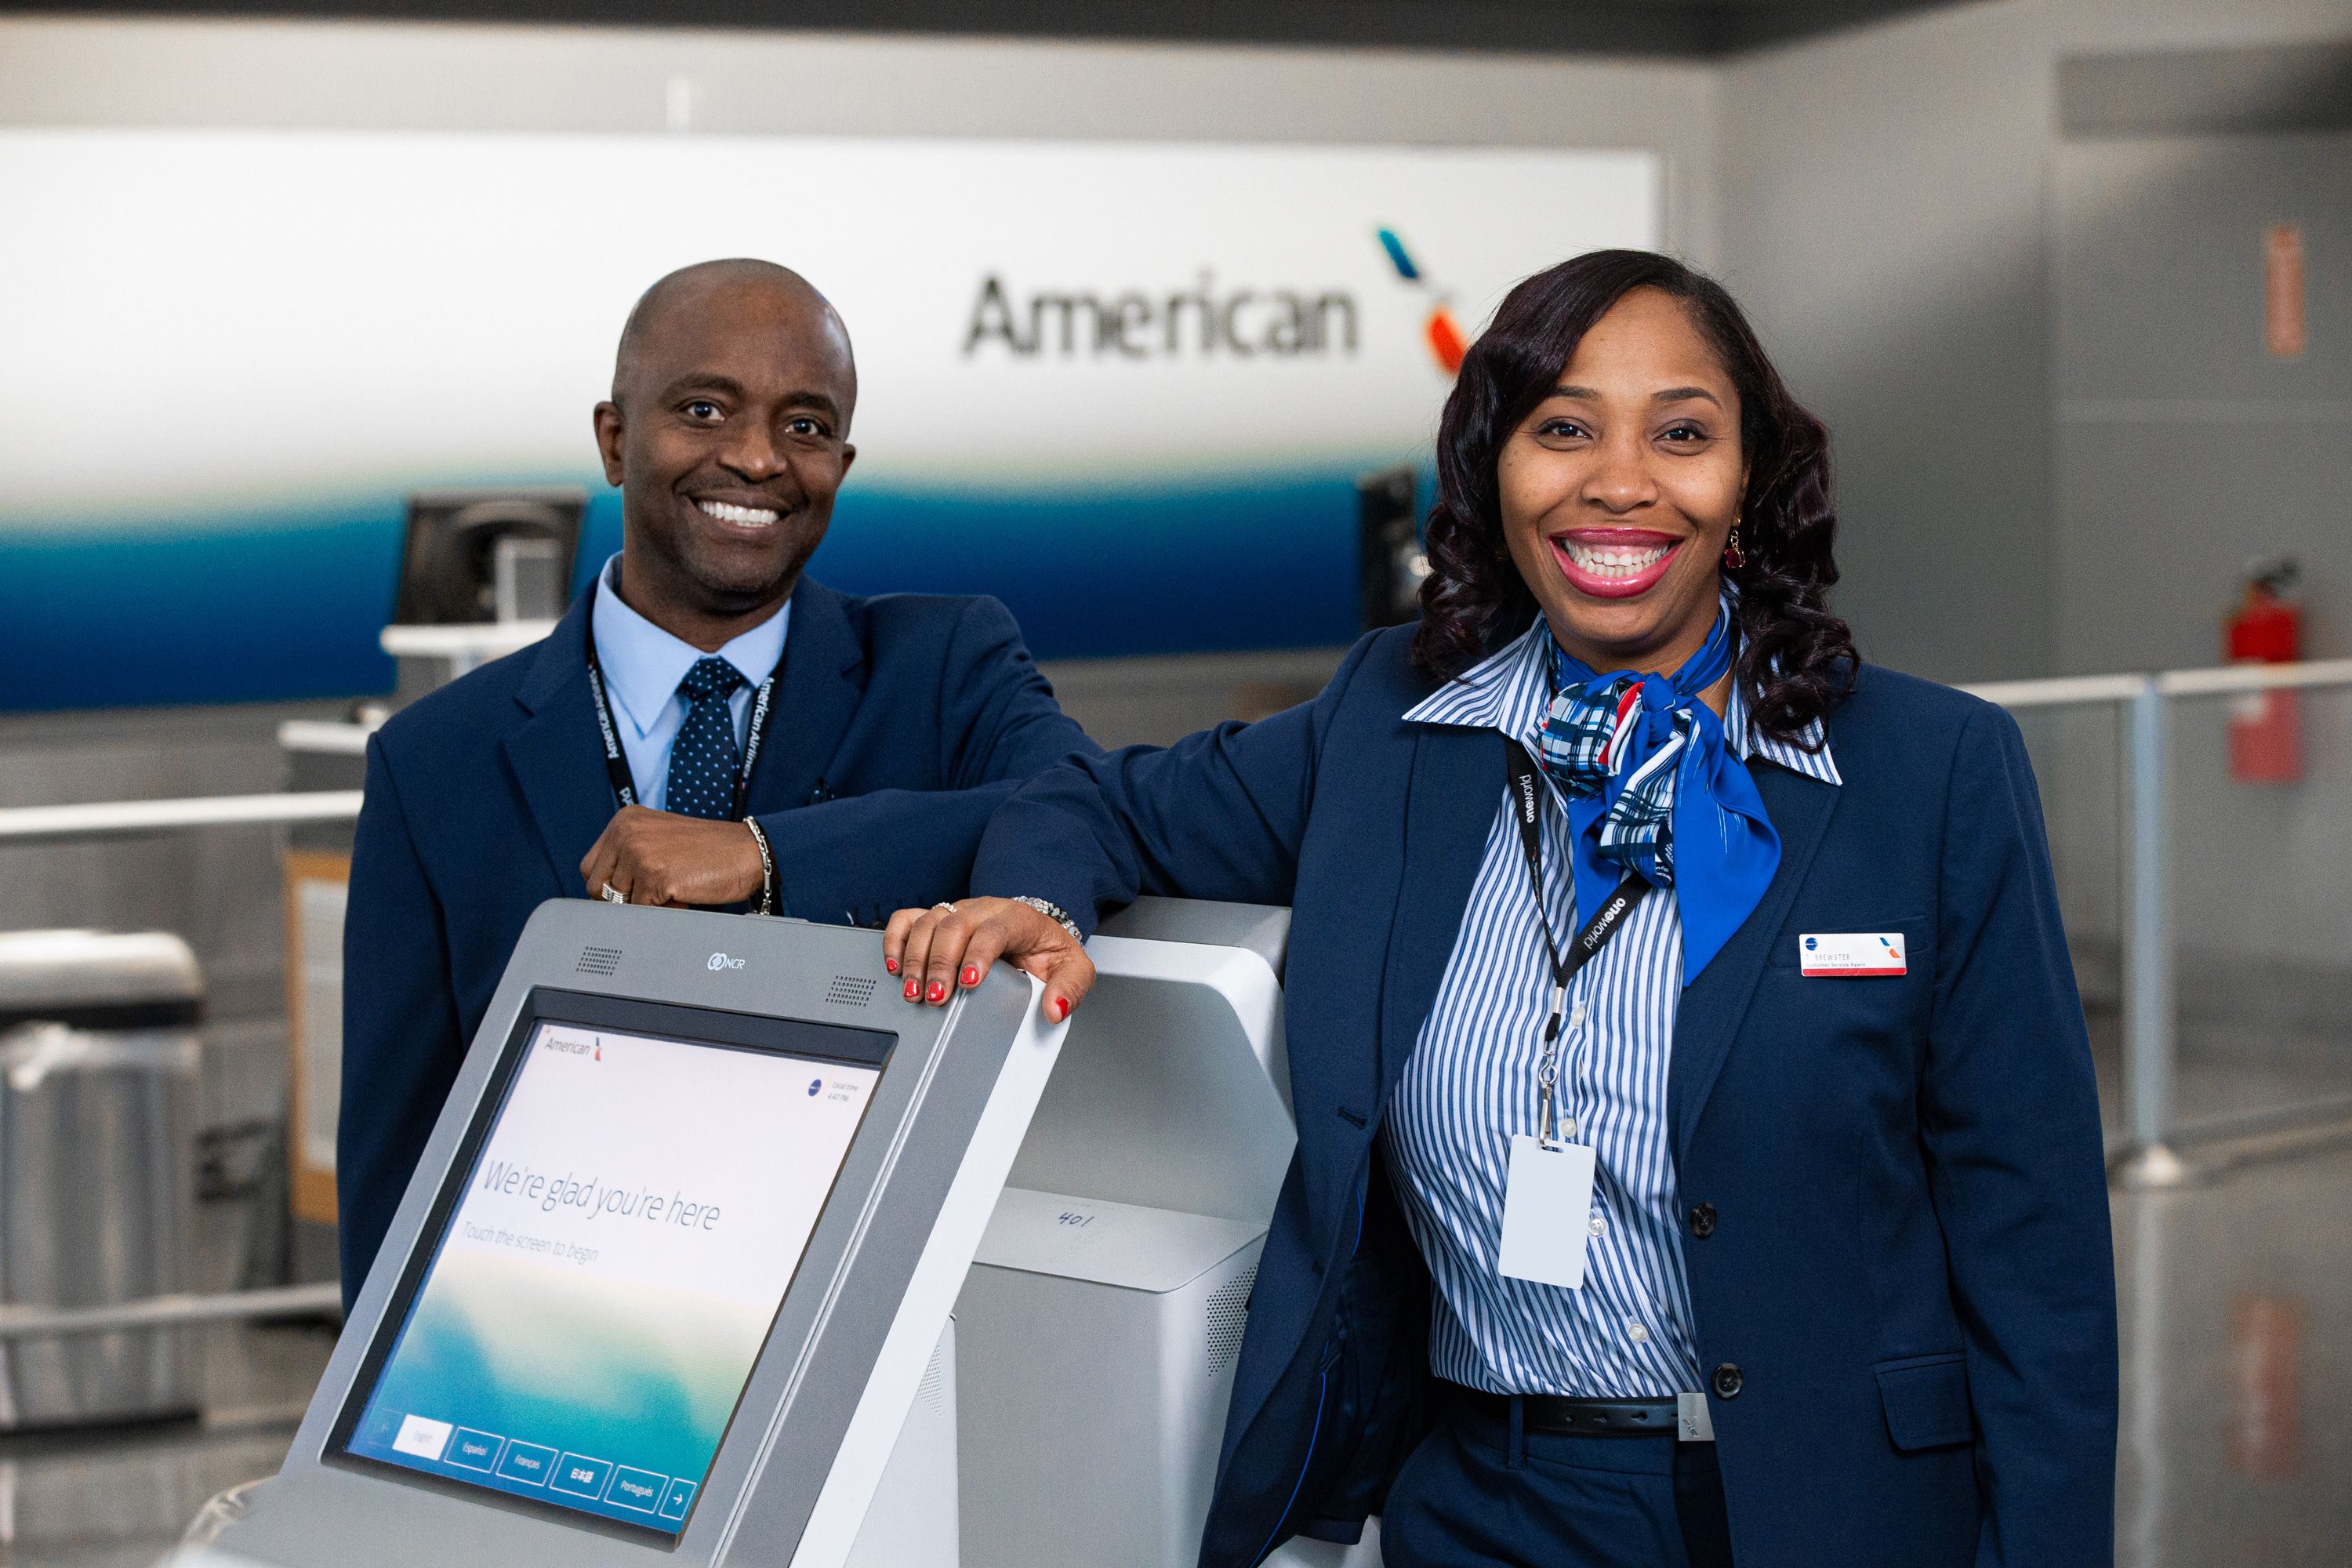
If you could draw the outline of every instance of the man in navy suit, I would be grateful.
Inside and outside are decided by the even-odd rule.
[[[346,922],[344,1059],[338,1153],[342,1285],[347,1305],[358,1293],[526,919],[543,900],[563,896],[675,906],[740,907],[827,921],[879,924],[890,910],[960,895],[988,815],[1024,779],[1091,742],[1058,708],[1003,605],[989,598],[841,595],[803,576],[856,451],[846,441],[857,383],[847,331],[827,301],[792,271],[739,259],[683,268],[650,289],[624,328],[612,393],[593,417],[606,477],[624,492],[625,546],[547,639],[435,692],[391,719],[371,742]]]

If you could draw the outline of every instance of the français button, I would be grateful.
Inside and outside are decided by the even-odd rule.
[[[667,1487],[668,1478],[624,1466],[616,1468],[606,1500],[609,1503],[638,1512],[653,1513],[663,1500]]]
[[[504,1457],[499,1463],[496,1474],[501,1478],[535,1486],[547,1485],[557,1460],[557,1452],[551,1447],[517,1441],[509,1444]]]
[[[592,1458],[566,1452],[558,1462],[551,1484],[556,1490],[590,1499],[601,1499],[610,1479],[614,1467],[610,1461]]]
[[[697,1489],[696,1484],[683,1479],[676,1479],[671,1482],[658,1510],[660,1518],[673,1521],[683,1521]]]

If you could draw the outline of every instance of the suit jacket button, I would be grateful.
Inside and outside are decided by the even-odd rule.
[[[1704,1239],[1712,1236],[1716,1229],[1717,1215],[1713,1205],[1702,1203],[1689,1210],[1688,1219],[1692,1233],[1696,1238]]]
[[[1744,1384],[1742,1371],[1734,1363],[1726,1363],[1718,1365],[1712,1373],[1712,1388],[1718,1397],[1727,1400],[1738,1396]]]

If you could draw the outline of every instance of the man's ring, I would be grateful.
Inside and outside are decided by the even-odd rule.
[[[610,903],[624,904],[627,902],[626,897],[613,887],[607,880],[602,885],[600,896],[603,900]]]

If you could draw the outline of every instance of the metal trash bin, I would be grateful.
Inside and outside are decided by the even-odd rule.
[[[100,1307],[191,1289],[194,1280],[194,1147],[199,1111],[202,975],[188,944],[173,934],[52,931],[0,933],[0,1305],[21,1309]],[[165,1328],[0,1340],[0,1430],[155,1418],[194,1411],[198,1388],[187,1330]]]

